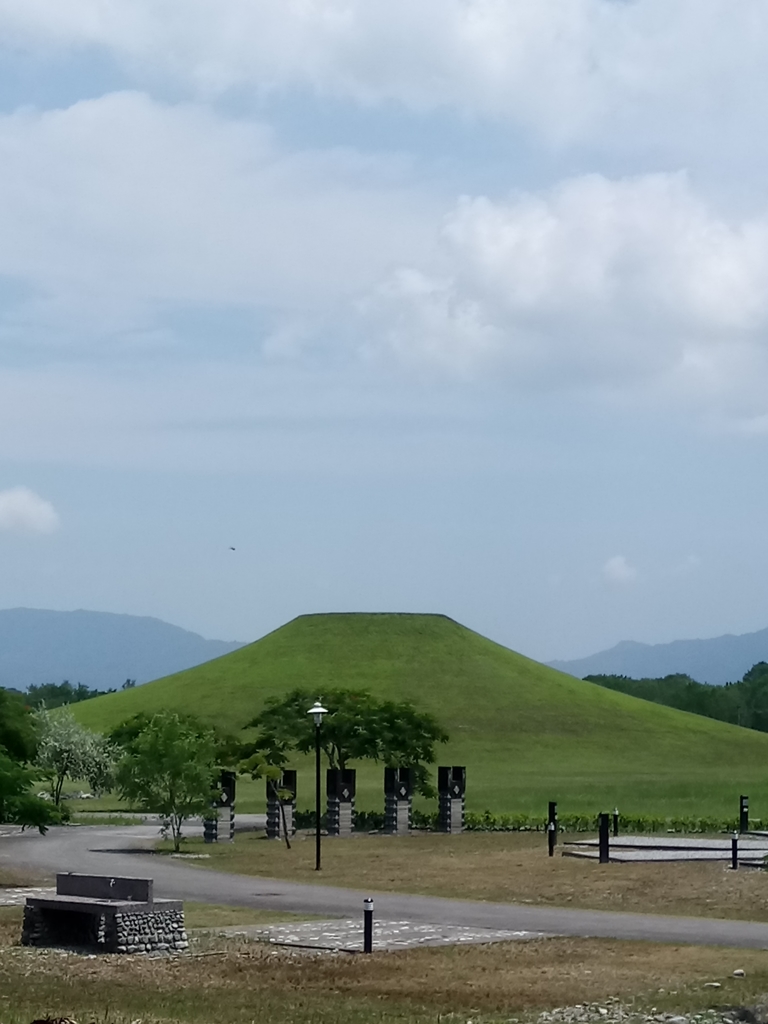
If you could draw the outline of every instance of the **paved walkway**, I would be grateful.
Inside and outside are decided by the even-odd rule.
[[[133,828],[104,827],[52,828],[45,838],[33,832],[0,836],[0,864],[46,874],[66,870],[100,874],[154,877],[157,896],[307,914],[322,918],[362,919],[362,897],[375,896],[377,917],[385,921],[571,936],[597,937],[768,949],[768,923],[746,922],[502,904],[391,893],[378,893],[220,873],[192,866],[182,861],[152,855],[149,851],[156,838],[156,828],[142,826]]]
[[[709,838],[698,836],[669,836],[623,835],[609,840],[610,861],[623,862],[684,861],[715,861],[730,862],[732,853],[731,837]],[[768,855],[768,835],[739,835],[738,844],[739,863],[751,867],[762,867]],[[599,856],[597,838],[567,842],[563,848],[564,855],[595,859]]]
[[[545,937],[542,933],[496,929],[473,928],[448,925],[420,924],[409,921],[375,921],[373,931],[373,950],[392,950],[425,946],[480,944],[504,941],[518,941]],[[240,935],[258,939],[282,946],[352,952],[360,952],[363,946],[363,925],[360,919],[317,921],[265,926],[233,926],[214,930],[233,936]]]

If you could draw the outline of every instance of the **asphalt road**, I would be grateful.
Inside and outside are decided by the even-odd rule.
[[[0,835],[0,864],[51,875],[57,871],[149,877],[154,878],[156,896],[308,914],[331,918],[360,916],[365,896],[374,896],[377,919],[537,932],[560,936],[597,937],[705,945],[768,949],[768,923],[759,923],[503,904],[355,890],[221,873],[190,866],[183,861],[153,855],[149,850],[157,837],[157,827],[148,825],[127,828],[88,826],[51,829],[46,837],[33,832]]]

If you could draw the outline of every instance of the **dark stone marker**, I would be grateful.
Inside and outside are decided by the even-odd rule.
[[[749,832],[749,797],[741,794],[740,801],[739,832],[743,834]]]
[[[548,808],[548,832],[553,831],[554,835],[554,844],[557,844],[558,825],[557,808],[557,803],[554,801],[549,801]],[[550,828],[554,825],[554,829]]]
[[[267,780],[266,785],[267,807],[267,822],[266,833],[268,838],[280,839],[287,831],[288,839],[295,832],[294,821],[297,787],[297,774],[295,770],[284,769],[280,780]],[[281,801],[279,793],[284,793]]]
[[[153,880],[144,878],[99,876],[70,873],[61,873],[56,876],[56,895],[90,898],[98,900],[116,900],[147,903],[153,902]]]
[[[328,831],[329,835],[349,836],[352,832],[356,786],[356,769],[328,769],[326,777],[327,811]]]
[[[606,813],[601,813],[598,820],[599,832],[599,861],[601,864],[609,862],[609,815]]]
[[[235,812],[236,772],[228,770],[224,770],[220,773],[217,797],[213,804],[217,814],[216,818],[205,819],[203,823],[204,833],[204,839],[205,843],[220,842],[230,842],[234,840]]]
[[[407,834],[411,826],[411,815],[413,780],[413,774],[411,768],[385,768],[385,832]]]
[[[556,827],[554,822],[550,822],[547,827],[548,843],[548,853],[549,857],[553,857],[557,840],[556,837]]]
[[[619,832],[619,813],[618,808],[615,808],[613,814],[613,836],[618,838]]]
[[[438,771],[439,817],[439,829],[444,832],[453,833],[463,832],[464,820],[466,778],[466,768],[462,766],[439,766]]]
[[[732,835],[731,846],[731,870],[738,870],[738,833],[734,832]]]
[[[374,903],[372,898],[364,898],[364,935],[363,952],[367,954],[372,953],[373,931],[373,917]]]

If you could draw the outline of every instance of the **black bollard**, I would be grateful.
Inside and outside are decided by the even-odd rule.
[[[549,857],[553,857],[557,840],[556,828],[554,822],[550,822],[547,829],[548,841],[548,853]]]
[[[598,820],[599,832],[599,863],[603,864],[609,862],[609,815],[606,813],[601,813]]]
[[[613,814],[613,836],[618,838],[619,832],[619,813],[618,808],[615,808]]]
[[[548,807],[548,831],[554,826],[553,830],[554,832],[554,845],[557,845],[558,822],[557,815],[557,803],[554,801],[550,801]]]
[[[732,835],[731,848],[731,867],[734,871],[738,869],[738,833],[734,832]]]
[[[364,898],[364,931],[363,952],[367,954],[372,953],[373,935],[373,915],[374,903],[372,898]]]
[[[741,795],[740,801],[739,831],[743,834],[749,832],[749,796]]]

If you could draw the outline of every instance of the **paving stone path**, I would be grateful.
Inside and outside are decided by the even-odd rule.
[[[415,923],[411,921],[374,921],[373,950],[389,950],[458,944],[479,944],[504,941],[526,940],[545,937],[544,933]],[[363,944],[363,928],[360,920],[317,921],[265,926],[233,926],[217,930],[229,935],[245,936],[280,945],[330,950],[361,951]]]
[[[611,861],[624,862],[680,861],[714,861],[731,862],[731,837],[715,838],[671,836],[666,837],[637,835],[625,835],[617,837],[610,836],[609,849]],[[745,866],[761,867],[768,856],[768,836],[755,834],[740,836],[738,842],[739,863]],[[563,847],[563,855],[594,859],[598,858],[598,839],[585,839],[568,842]]]

